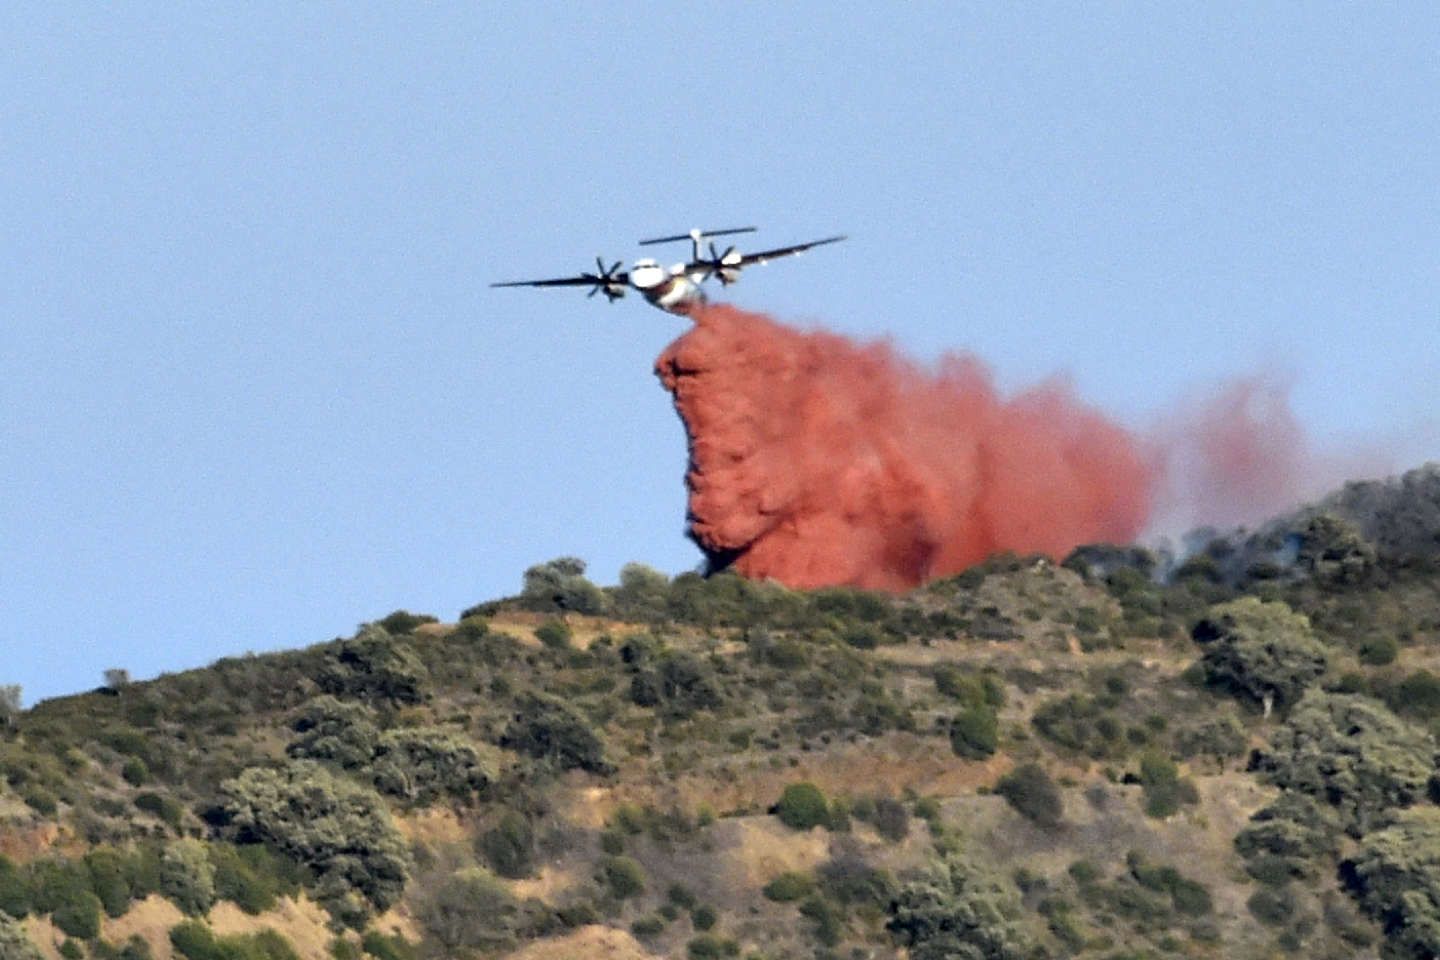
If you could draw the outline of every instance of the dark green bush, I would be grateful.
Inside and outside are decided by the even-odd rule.
[[[373,930],[365,933],[362,938],[362,948],[368,954],[380,960],[415,960],[416,952],[413,946],[400,934],[388,935]]]
[[[807,874],[796,872],[787,872],[774,877],[763,889],[763,895],[774,902],[790,902],[799,900],[811,894],[815,888],[814,880]]]
[[[386,731],[379,738],[372,773],[377,790],[416,804],[429,804],[444,794],[464,800],[483,789],[495,779],[495,766],[482,758],[473,744],[464,736],[454,731],[437,727],[410,727]]]
[[[1384,928],[1388,942],[1384,957],[1411,958],[1440,956],[1440,808],[1419,807],[1398,814],[1393,825],[1365,835],[1354,858],[1343,865],[1343,874],[1363,909]]]
[[[1054,827],[1060,823],[1063,813],[1063,804],[1058,788],[1047,772],[1037,764],[1028,763],[1019,766],[1000,779],[995,788],[995,792],[1006,799],[1008,803],[1024,816],[1043,827]]]
[[[1440,676],[1423,669],[1409,674],[1391,689],[1385,697],[1387,703],[1396,713],[1424,721],[1432,721],[1440,716]]]
[[[415,629],[421,625],[438,622],[438,618],[432,615],[414,614],[402,609],[395,611],[378,621],[379,626],[394,637],[413,633]]]
[[[809,830],[817,826],[828,825],[830,817],[829,806],[824,795],[816,785],[807,781],[786,786],[774,810],[775,815],[787,826],[796,830]]]
[[[87,889],[63,900],[54,910],[51,918],[56,927],[69,936],[84,940],[93,939],[99,935],[101,926],[102,905],[98,897]]]
[[[92,850],[85,855],[85,866],[89,872],[91,889],[100,898],[105,915],[113,918],[121,916],[128,910],[132,897],[132,889],[128,857],[111,847],[99,847]]]
[[[1247,907],[1252,915],[1263,924],[1274,927],[1281,927],[1288,923],[1295,913],[1296,905],[1293,893],[1287,888],[1260,887],[1247,899]]]
[[[718,915],[713,907],[706,905],[701,905],[691,911],[691,918],[692,924],[696,930],[705,931],[712,929],[718,920]]]
[[[380,734],[374,710],[361,703],[342,701],[331,695],[322,695],[306,703],[298,712],[292,728],[300,735],[287,746],[289,756],[332,762],[348,769],[366,766],[374,759],[378,746]]]
[[[875,800],[871,823],[882,837],[892,842],[899,842],[908,835],[910,827],[910,815],[904,804],[893,798],[883,797]]]
[[[665,929],[666,921],[656,914],[635,920],[631,925],[630,930],[633,935],[642,940],[654,937],[661,933]]]
[[[160,891],[184,913],[191,916],[200,916],[207,913],[216,900],[215,869],[202,842],[194,839],[181,839],[168,844],[160,859]]]
[[[1385,635],[1376,635],[1365,638],[1361,643],[1357,652],[1359,660],[1366,665],[1375,666],[1385,666],[1394,662],[1399,652],[1399,644],[1393,636]]]
[[[245,913],[255,915],[273,909],[283,883],[276,877],[278,865],[274,863],[274,856],[263,845],[255,844],[240,848],[227,844],[214,844],[209,849],[210,859],[215,868],[215,895],[217,899],[233,902]]]
[[[140,786],[147,782],[150,776],[148,768],[144,761],[137,757],[128,757],[122,766],[121,774],[123,779],[132,786]]]
[[[493,870],[502,877],[517,879],[529,876],[534,870],[534,832],[529,820],[522,813],[507,809],[495,825],[482,834],[478,843],[479,851]]]
[[[430,938],[443,948],[442,955],[453,956],[464,951],[502,952],[516,945],[519,922],[519,906],[506,887],[489,872],[479,868],[466,868],[453,874],[442,882],[420,892],[416,909],[417,919]],[[368,935],[364,947],[371,952]]]
[[[221,785],[228,814],[241,839],[266,842],[313,870],[323,890],[335,897],[348,890],[355,890],[378,909],[386,909],[400,897],[409,874],[410,860],[407,844],[395,828],[378,794],[342,779],[311,761],[291,761],[279,769],[251,768]]]
[[[1193,638],[1204,646],[1202,658],[1208,682],[1224,688],[1267,713],[1273,707],[1284,709],[1297,702],[1308,687],[1325,671],[1328,659],[1324,645],[1314,638],[1308,619],[1280,601],[1266,602],[1249,596],[1211,608],[1194,629]]]
[[[528,568],[524,573],[520,602],[527,609],[548,613],[563,613],[598,614],[604,611],[606,600],[602,590],[584,577],[586,565],[582,560],[572,557],[562,557]]]
[[[572,631],[567,623],[559,619],[553,619],[543,622],[535,631],[535,637],[547,648],[559,650],[569,649],[572,644]]]
[[[18,919],[28,916],[31,906],[31,889],[29,880],[24,870],[0,853],[0,912]]]
[[[371,623],[362,628],[355,638],[339,643],[315,678],[324,691],[337,696],[362,698],[397,704],[412,704],[422,702],[430,675],[410,644],[394,639],[383,627]]]
[[[983,760],[993,755],[998,747],[998,722],[993,709],[987,705],[978,705],[967,709],[956,716],[950,725],[950,741],[953,753],[962,758],[972,760]]]
[[[908,947],[911,960],[949,960],[960,957],[981,960],[1020,960],[1031,955],[1032,946],[1018,921],[1021,909],[1013,890],[976,863],[953,858],[901,887],[888,906],[890,916],[887,927],[901,945]]]
[[[560,699],[545,694],[529,694],[522,698],[500,741],[502,746],[553,762],[563,769],[576,768],[602,774],[613,772],[614,768],[607,758],[604,743],[588,721],[575,709]]]
[[[67,939],[60,946],[58,951],[61,957],[65,960],[82,960],[85,956],[85,951],[75,939]]]
[[[1306,793],[1333,806],[1340,815],[1340,825],[1353,836],[1361,836],[1395,809],[1405,807],[1425,797],[1433,766],[1434,744],[1430,737],[1395,716],[1379,703],[1364,697],[1312,691],[1298,704],[1272,738],[1271,749],[1257,757],[1255,766],[1279,787]]]
[[[623,856],[606,856],[600,863],[601,878],[612,896],[621,900],[636,896],[645,890],[645,876],[643,867],[633,859]]]

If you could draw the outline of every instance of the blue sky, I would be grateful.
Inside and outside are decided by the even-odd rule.
[[[1401,468],[1439,455],[1440,367],[1440,15],[1432,4],[1165,4],[413,5],[29,5],[0,10],[0,338],[0,683],[22,683],[28,700],[93,687],[108,666],[146,677],[224,656],[321,642],[399,607],[445,615],[516,589],[525,566],[565,553],[583,556],[601,583],[632,559],[678,573],[700,560],[683,536],[685,437],[650,364],[685,323],[629,299],[611,307],[569,291],[489,290],[488,282],[582,270],[595,254],[632,259],[644,235],[757,222],[766,246],[848,231],[850,242],[750,273],[727,295],[738,305],[868,338],[887,336],[920,360],[971,349],[1011,388],[1064,373],[1083,397],[1137,428],[1152,424],[1177,398],[1228,376],[1272,369],[1294,377],[1297,413],[1322,446],[1391,439]]]

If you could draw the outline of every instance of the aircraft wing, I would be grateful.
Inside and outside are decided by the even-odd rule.
[[[491,287],[541,287],[582,286],[613,283],[618,284],[624,284],[628,282],[628,273],[622,272],[616,274],[612,274],[603,280],[599,277],[591,274],[584,274],[574,277],[536,280],[503,282],[490,284]]]
[[[814,241],[750,254],[743,255],[735,266],[742,268],[754,264],[764,264],[772,260],[787,256],[799,254],[819,246],[836,242],[846,239],[846,235],[838,235]]]

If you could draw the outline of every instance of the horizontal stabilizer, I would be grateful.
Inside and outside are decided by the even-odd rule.
[[[700,231],[696,231],[699,235],[698,239],[742,233],[754,232],[759,228],[752,226],[747,227]],[[640,241],[638,245],[647,245],[696,239],[695,233],[684,234],[655,238]]]

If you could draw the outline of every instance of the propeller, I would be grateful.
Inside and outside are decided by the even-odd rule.
[[[594,284],[586,297],[590,298],[603,291],[608,301],[612,302],[623,297],[626,289],[623,283],[618,280],[616,276],[623,261],[616,261],[607,269],[601,257],[597,255],[596,260],[598,273],[585,272],[580,275],[582,279],[590,281]]]
[[[737,281],[740,275],[739,266],[743,256],[733,245],[728,247],[723,254],[718,252],[715,244],[712,240],[708,245],[710,259],[704,262],[707,270],[706,278],[715,277],[725,286]]]

